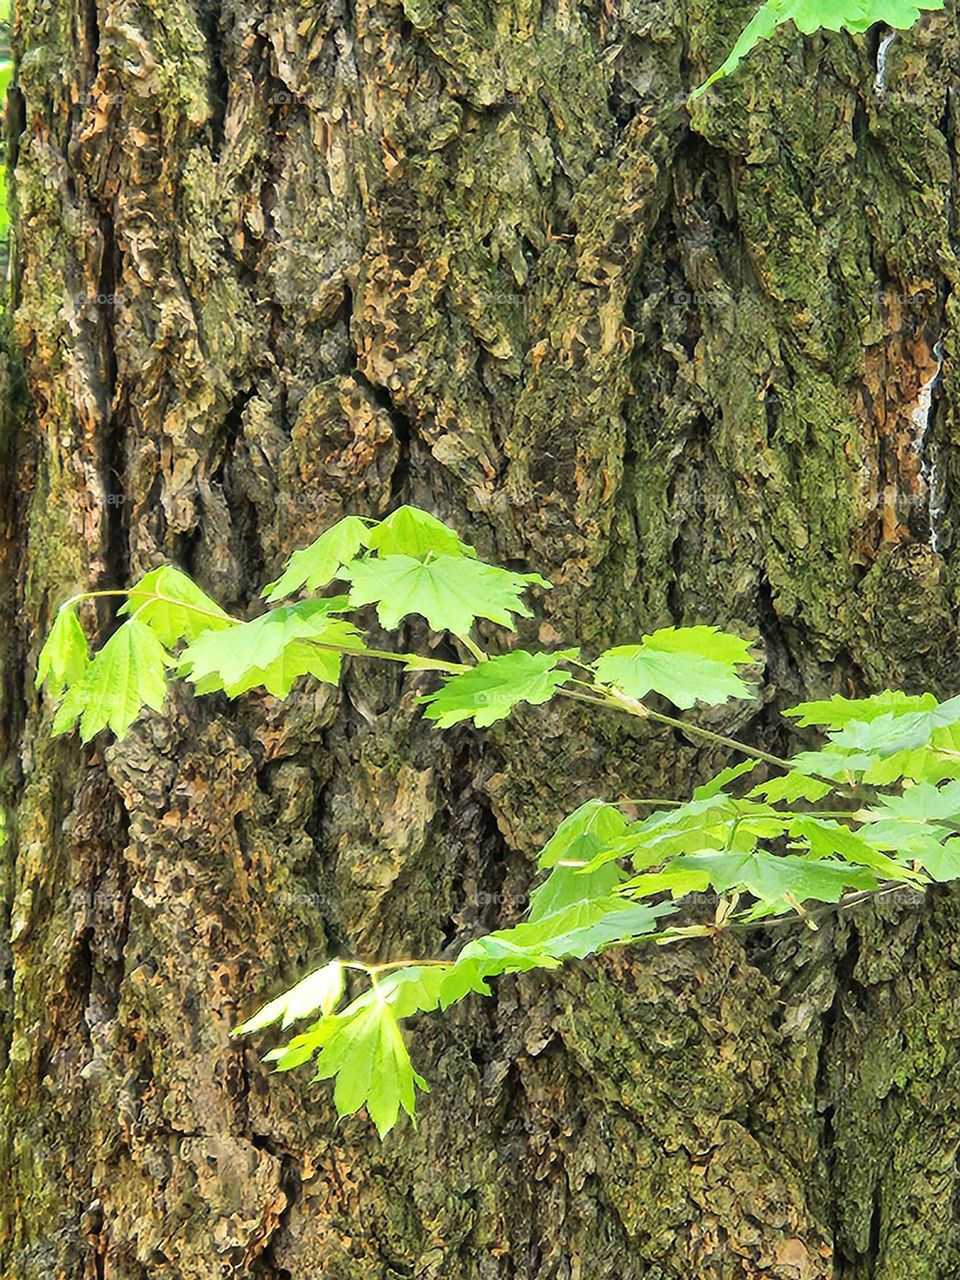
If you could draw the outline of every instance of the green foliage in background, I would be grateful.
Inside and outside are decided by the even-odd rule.
[[[311,1062],[316,1080],[334,1080],[334,1101],[341,1116],[364,1107],[382,1135],[428,1086],[413,1067],[401,1027],[405,1020],[490,991],[491,978],[556,966],[622,944],[666,945],[789,919],[814,930],[821,912],[906,888],[920,894],[935,883],[960,878],[960,702],[887,691],[869,698],[807,702],[785,713],[801,727],[821,730],[822,746],[782,758],[672,713],[755,696],[748,679],[758,659],[748,639],[705,626],[659,629],[631,644],[588,655],[578,648],[531,652],[510,643],[515,619],[531,616],[527,595],[550,588],[547,578],[485,563],[454,531],[417,508],[403,507],[381,522],[350,515],[293,556],[282,577],[263,591],[270,607],[249,621],[233,618],[174,566],[156,568],[131,588],[81,593],[62,605],[39,657],[36,680],[57,706],[51,728],[59,735],[77,726],[84,743],[106,728],[121,738],[146,708],[161,711],[170,679],[188,679],[198,694],[224,690],[232,698],[259,687],[282,699],[306,675],[336,686],[345,661],[387,661],[401,665],[419,681],[423,712],[443,730],[471,721],[479,728],[510,718],[519,707],[566,699],[594,709],[637,717],[727,747],[732,763],[691,797],[591,799],[565,818],[539,854],[540,877],[522,922],[474,939],[450,956],[368,963],[336,958],[254,1013],[237,1034],[308,1024],[266,1056],[282,1071]],[[388,632],[414,616],[451,635],[460,660],[372,647],[362,628],[374,615]],[[92,656],[77,612],[84,601],[103,597],[122,599],[115,631]],[[475,626],[481,620],[503,629],[494,654],[482,649]]]

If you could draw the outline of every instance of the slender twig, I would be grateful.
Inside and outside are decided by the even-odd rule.
[[[368,658],[402,663],[414,670],[434,670],[449,674],[459,674],[474,669],[471,665],[444,661],[425,657],[418,654],[400,653],[366,647],[361,649],[346,644],[342,645],[309,637],[303,637],[304,641],[321,650],[333,652],[349,657]]]
[[[435,967],[451,967],[453,962],[434,959],[407,958],[393,961],[372,964],[361,961],[341,960],[337,961],[342,967],[357,970],[369,974],[378,974],[399,968],[428,966]]]
[[[601,694],[600,704],[612,707],[638,718],[654,721],[714,743],[769,764],[781,770],[789,772],[794,771],[796,765],[788,759],[765,751],[741,740],[716,732],[694,722],[686,721],[652,709],[637,699],[630,698],[613,689],[591,686]],[[826,784],[843,796],[858,801],[869,798],[869,792],[856,786],[845,788],[835,780],[813,772],[805,776]]]
[[[630,804],[650,806],[664,806],[671,807],[680,806],[687,802],[676,799],[656,798],[640,797],[629,797],[625,798],[620,798],[613,802],[616,805],[625,805]]]
[[[603,708],[609,708],[608,702],[604,699],[590,696],[561,686],[557,691],[560,696],[572,700]]]
[[[747,755],[784,770],[791,770],[795,767],[789,760],[758,748],[734,738],[716,732],[693,722],[689,722],[646,708],[647,718],[685,732],[689,732],[706,740]]]

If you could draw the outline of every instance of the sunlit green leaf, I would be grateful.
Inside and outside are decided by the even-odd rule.
[[[891,795],[878,798],[876,805],[871,811],[872,815],[884,819],[892,817],[899,820],[925,823],[933,821],[954,820],[960,819],[960,780],[940,787],[924,783],[911,786],[905,789],[902,795]]]
[[[564,866],[555,866],[545,881],[530,894],[529,922],[535,923],[577,904],[610,897],[625,877],[615,863],[609,863],[588,874],[583,874],[576,868]]]
[[[760,762],[757,758],[745,760],[733,766],[728,767],[722,770],[709,782],[694,789],[693,796],[694,800],[707,799],[726,791],[731,783],[754,770]]]
[[[827,700],[805,702],[785,710],[783,714],[797,719],[798,727],[820,726],[825,729],[840,730],[852,721],[870,722],[884,715],[934,710],[938,701],[932,694],[908,695],[902,692],[886,690],[881,693],[860,699],[849,699],[840,695],[834,695]]]
[[[749,792],[749,797],[761,797],[771,804],[781,802],[793,803],[801,799],[811,802],[819,801],[832,790],[830,783],[810,777],[796,770],[792,770],[758,785]]]
[[[409,614],[421,614],[434,631],[448,630],[458,635],[468,635],[476,619],[484,618],[510,629],[514,627],[514,616],[530,617],[530,612],[521,597],[529,585],[551,586],[540,575],[516,573],[466,557],[442,555],[425,562],[406,555],[393,555],[356,562],[344,569],[343,576],[352,583],[350,605],[357,607],[375,602],[380,624],[391,631]]]
[[[938,730],[960,724],[960,697],[956,697],[929,710],[900,713],[885,713],[869,721],[851,721],[840,730],[830,734],[832,748],[847,751],[874,753],[883,756],[889,756],[898,752],[926,746]]]
[[[312,676],[324,683],[338,686],[343,659],[340,654],[324,650],[307,641],[296,640],[288,643],[277,658],[264,668],[250,667],[238,680],[228,682],[209,676],[196,686],[196,693],[209,693],[222,689],[232,699],[250,690],[261,687],[278,699],[286,699],[296,680],[303,676]],[[331,631],[328,635],[332,639],[336,633]]]
[[[150,627],[166,647],[172,648],[182,639],[193,640],[208,630],[221,631],[235,625],[232,619],[184,573],[170,565],[164,565],[148,573],[136,585],[118,611],[120,615],[136,615],[139,621]]]
[[[884,879],[914,881],[918,878],[910,869],[883,854],[865,838],[863,834],[833,820],[816,818],[806,815],[797,815],[790,824],[790,834],[804,842],[813,856],[819,859],[841,857],[854,864],[867,867]]]
[[[878,849],[891,850],[896,858],[920,864],[935,880],[945,881],[957,878],[960,865],[960,839],[950,829],[933,824],[889,819],[866,823],[860,829],[861,836]]]
[[[240,1035],[256,1031],[278,1022],[284,1030],[294,1022],[320,1010],[323,1015],[331,1014],[342,996],[344,985],[343,967],[338,961],[334,961],[314,971],[276,998],[266,1004],[248,1020],[236,1028],[233,1034]]]
[[[381,1138],[395,1125],[401,1107],[410,1117],[414,1117],[416,1088],[428,1091],[427,1083],[414,1071],[395,1015],[389,1004],[382,1000],[374,1000],[354,1017],[342,1020],[326,1038],[319,1051],[315,1080],[335,1079],[334,1102],[340,1116],[349,1116],[365,1106]]]
[[[368,532],[366,541],[369,548],[379,553],[381,557],[400,555],[421,558],[431,554],[436,555],[476,557],[475,548],[463,542],[454,530],[425,511],[412,506],[402,506]]]
[[[485,982],[490,977],[537,968],[553,968],[566,957],[581,958],[613,944],[633,939],[652,932],[659,917],[671,911],[667,905],[632,904],[618,895],[579,901],[511,928],[485,935],[466,945],[445,978],[441,990],[441,1006],[445,1007],[472,991],[489,995]]]
[[[314,590],[324,587],[337,577],[342,566],[349,564],[367,543],[370,532],[368,525],[359,517],[347,516],[335,524],[307,547],[295,552],[280,578],[263,589],[263,594],[269,603],[273,603],[296,592],[304,587]]]
[[[652,691],[662,694],[683,710],[699,701],[710,704],[720,704],[731,698],[747,698],[752,693],[736,672],[736,665],[750,661],[747,642],[711,627],[698,626],[678,629],[666,628],[646,637],[639,645],[621,646],[604,652],[594,665],[596,682],[602,685],[614,686],[629,697],[641,699]]]
[[[722,791],[663,811],[655,811],[639,822],[633,824],[617,838],[606,840],[587,864],[586,871],[592,871],[612,860],[629,858],[637,871],[652,867],[675,855],[705,849],[725,847],[740,809],[739,804]]]
[[[158,711],[163,707],[166,691],[166,668],[170,662],[169,655],[154,632],[138,619],[131,619],[120,627],[94,656],[81,679],[69,688],[54,721],[54,734],[68,732],[79,716],[81,740],[88,743],[102,728],[109,727],[118,738],[123,738],[144,707],[148,706]]]
[[[437,722],[444,729],[471,718],[479,729],[506,718],[520,702],[537,705],[551,700],[559,687],[569,681],[571,674],[557,667],[564,658],[576,655],[577,650],[554,653],[534,653],[518,650],[480,663],[466,672],[448,677],[438,691],[421,696],[420,701],[426,705],[425,716]]]
[[[35,686],[39,689],[45,682],[49,695],[54,699],[58,699],[65,690],[80,681],[86,671],[89,661],[87,640],[73,607],[66,607],[60,609],[38,658]]]
[[[199,692],[209,692],[222,687],[232,696],[261,683],[281,697],[286,696],[297,675],[309,673],[335,684],[339,673],[340,655],[314,647],[321,643],[363,652],[363,642],[355,627],[347,621],[329,616],[345,607],[345,598],[315,599],[276,608],[247,623],[235,623],[228,630],[203,632],[183,653],[179,671],[196,684]]]
[[[541,868],[551,867],[562,861],[586,863],[611,842],[621,836],[627,829],[627,821],[621,810],[599,799],[591,799],[563,819],[541,852],[538,862]]]
[[[701,872],[718,892],[748,892],[762,901],[779,902],[789,895],[801,902],[812,900],[830,903],[837,902],[848,889],[872,889],[878,886],[877,876],[867,868],[825,860],[811,861],[789,855],[778,856],[758,850],[749,853],[703,852],[678,856],[663,870],[664,877],[678,872]]]

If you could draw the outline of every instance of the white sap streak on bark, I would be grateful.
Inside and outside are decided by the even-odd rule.
[[[875,92],[879,95],[884,93],[886,89],[885,82],[888,52],[897,35],[897,31],[893,30],[883,37],[877,50],[876,71],[874,86]]]

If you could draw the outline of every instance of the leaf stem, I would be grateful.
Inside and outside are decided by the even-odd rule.
[[[405,967],[451,967],[454,962],[434,959],[421,959],[409,958],[374,964],[370,964],[360,961],[342,960],[338,962],[344,967],[360,971],[372,976]]]
[[[591,705],[609,709],[610,703],[605,699],[590,696],[565,687],[559,687],[557,693],[562,697]]]
[[[238,625],[242,625],[242,620],[234,618],[223,611],[214,611],[158,592],[138,591],[135,587],[126,589],[108,589],[79,593],[64,602],[60,607],[59,612],[83,601],[111,597],[143,597],[143,603],[138,609],[152,602],[161,602],[221,621],[229,621]]]
[[[365,647],[361,649],[348,645],[338,645],[334,643],[304,637],[306,642],[321,650],[333,652],[350,657],[371,658],[402,663],[414,670],[435,670],[450,674],[458,674],[474,669],[468,664],[451,663],[425,657],[418,654],[401,653]]]
[[[671,807],[680,806],[687,802],[681,800],[675,799],[643,797],[625,797],[616,800],[612,802],[616,806],[630,804],[657,806],[661,805]]]
[[[488,661],[489,655],[468,635],[462,635],[458,634],[456,637],[472,655],[478,663]]]
[[[710,730],[703,726],[648,709],[647,714],[650,719],[677,729],[694,734],[706,740],[750,756],[784,770],[790,771],[794,767],[789,760],[745,743],[737,739]]]
[[[790,761],[734,738],[716,732],[694,722],[690,722],[653,710],[639,700],[628,697],[615,689],[599,687],[602,703],[638,718],[651,720],[697,736],[788,771],[794,768]]]
[[[414,959],[409,958],[367,966],[368,972],[373,973],[380,973],[404,967],[452,967],[453,961],[448,961],[433,959]]]
[[[818,909],[806,911],[805,920],[815,921],[830,915],[833,911],[846,909],[901,890],[908,889],[915,892],[920,888],[932,887],[932,882],[911,883],[904,881],[895,881],[879,886],[875,889],[867,889],[848,894],[835,903],[829,903]],[[798,918],[795,914],[775,917],[762,917],[755,920],[740,919],[731,923],[731,927],[746,931],[750,931],[762,928],[769,928],[798,923]]]

